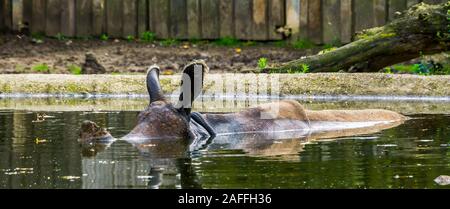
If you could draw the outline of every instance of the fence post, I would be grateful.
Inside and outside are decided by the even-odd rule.
[[[187,37],[187,2],[184,0],[171,0],[170,9],[170,33],[172,38],[181,39],[186,39]]]
[[[235,35],[237,39],[247,39],[251,34],[251,0],[236,0],[234,6],[236,7],[234,8],[235,14],[234,18],[235,20]]]
[[[5,0],[2,2],[3,8],[3,18],[2,16],[3,21],[3,25],[5,29],[11,30],[12,28],[12,8],[11,1],[13,0]]]
[[[51,36],[55,36],[60,33],[61,33],[61,1],[59,0],[47,0],[46,9],[47,14],[46,17],[46,35]]]
[[[76,23],[75,16],[75,0],[66,0],[61,2],[61,33],[65,36],[71,37],[75,36],[75,21]]]
[[[291,40],[297,40],[300,34],[299,35],[300,30],[300,26],[301,14],[302,16],[301,12],[301,3],[300,5],[301,0],[286,0],[286,26],[291,29],[292,34],[291,35]]]
[[[20,31],[24,26],[23,21],[23,0],[13,0],[12,3],[12,30],[16,31]]]
[[[201,0],[201,10],[202,38],[205,39],[215,39],[219,38],[220,29],[219,24],[219,0]],[[247,27],[252,27],[249,25],[247,25]]]
[[[127,38],[129,36],[136,36],[137,26],[137,16],[136,1],[134,0],[122,0],[122,9],[123,13],[122,26],[122,36],[123,38]]]
[[[148,9],[147,0],[138,0],[137,13],[138,13],[137,26],[137,37],[138,37],[144,32],[148,30],[148,13],[147,15]]]
[[[99,36],[106,32],[106,28],[105,13],[105,0],[93,0],[92,3],[92,35],[95,36]]]
[[[269,39],[276,40],[280,40],[284,37],[281,34],[276,32],[277,27],[285,26],[286,24],[285,9],[284,11],[285,5],[285,4],[284,0],[269,0],[269,20],[268,27]]]
[[[322,42],[322,35],[323,37],[322,30],[322,14],[321,9],[322,5],[320,0],[309,0],[308,5],[308,36],[310,40],[317,44],[321,44]]]
[[[149,0],[150,7],[150,11],[151,27],[154,31],[156,35],[157,38],[168,38],[170,37],[169,30],[169,4],[170,2],[166,0]]]
[[[201,25],[200,4],[200,0],[187,0],[187,25],[188,37],[192,39],[200,39],[201,37]]]
[[[0,32],[1,32],[5,29],[4,18],[5,14],[4,13],[4,5],[2,0],[0,3]]]
[[[340,4],[340,0],[322,0],[323,5],[322,6],[322,11],[321,9],[323,20],[322,18],[323,42],[328,44],[333,43],[340,42],[341,38],[341,15],[340,10],[341,6]]]
[[[33,0],[32,3],[32,16],[30,28],[32,33],[45,33],[46,18],[46,14],[45,10],[46,6],[46,1],[44,0]]]
[[[76,36],[81,37],[87,37],[92,35],[92,0],[77,0],[76,3]]]
[[[220,10],[219,8],[220,14],[220,36],[221,38],[228,37],[235,37],[234,28],[234,1],[232,0],[220,0]]]
[[[343,43],[347,43],[351,42],[353,33],[353,23],[352,18],[353,14],[352,7],[352,0],[341,0],[341,13],[340,11],[341,19],[341,42]]]
[[[252,9],[252,30],[251,37],[249,37],[253,40],[267,40],[268,38],[268,29],[269,31],[268,22],[268,1],[266,0],[253,0]]]

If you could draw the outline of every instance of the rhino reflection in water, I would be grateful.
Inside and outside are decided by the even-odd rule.
[[[294,154],[301,152],[305,143],[314,140],[372,133],[396,126],[402,123],[408,118],[395,112],[384,110],[332,110],[316,111],[306,110],[302,105],[295,101],[284,101],[266,104],[235,113],[219,114],[203,114],[191,111],[192,102],[199,96],[202,91],[204,77],[208,70],[207,65],[202,61],[194,61],[183,68],[181,93],[177,104],[171,104],[163,95],[159,81],[159,68],[155,66],[149,68],[146,80],[150,101],[148,107],[139,114],[137,124],[131,132],[118,140],[126,141],[136,147],[140,153],[152,159],[173,159],[187,156],[190,151],[201,150],[234,149],[242,150],[251,155],[276,156]],[[93,155],[107,147],[116,140],[103,128],[90,121],[85,121],[82,125],[79,141],[82,145],[84,155]]]

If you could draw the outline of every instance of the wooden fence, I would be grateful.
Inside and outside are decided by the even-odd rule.
[[[421,0],[0,0],[0,29],[17,31],[28,27],[32,33],[44,33],[50,36],[59,34],[70,37],[98,36],[102,34],[107,34],[111,37],[118,37],[137,36],[145,31],[154,32],[158,38],[191,39],[214,39],[228,37],[245,40],[279,40],[284,37],[275,30],[283,26],[292,30],[292,37],[309,39],[316,43],[329,43],[334,41],[349,42],[354,33],[363,29],[382,25],[394,17],[396,12],[401,11]],[[441,3],[447,0],[422,0],[426,3]]]

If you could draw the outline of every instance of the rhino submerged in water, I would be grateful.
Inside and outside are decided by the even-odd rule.
[[[183,155],[189,151],[204,149],[212,150],[217,149],[243,149],[247,154],[266,155],[278,155],[298,153],[302,150],[305,143],[298,143],[319,139],[333,138],[353,135],[374,133],[385,129],[394,127],[404,122],[408,118],[393,111],[383,110],[332,110],[314,111],[305,109],[298,101],[283,101],[265,104],[234,113],[215,114],[191,112],[191,107],[194,100],[201,94],[205,75],[208,71],[208,66],[202,61],[195,61],[186,65],[182,72],[182,86],[180,96],[177,104],[171,104],[163,95],[159,80],[159,67],[151,66],[147,73],[146,82],[150,100],[148,107],[139,114],[137,125],[126,135],[119,139],[133,144],[139,151],[158,156],[176,156]],[[79,142],[89,150],[100,151],[116,140],[111,136],[107,130],[90,121],[84,121],[81,128]]]

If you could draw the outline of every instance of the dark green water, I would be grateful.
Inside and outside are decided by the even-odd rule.
[[[83,157],[81,149],[77,141],[78,129],[82,121],[87,119],[92,120],[109,129],[114,136],[119,137],[124,135],[135,125],[138,112],[47,112],[46,114],[54,117],[38,123],[32,121],[36,119],[36,112],[16,111],[0,111],[0,188],[450,188],[438,185],[432,180],[441,175],[450,175],[450,115],[410,115],[412,119],[397,127],[373,134],[356,136],[309,143],[301,146],[296,153],[269,156],[245,153],[241,150],[222,150],[211,152],[199,152],[191,157],[175,158],[155,158],[140,153],[131,145],[122,141],[114,142],[111,146],[91,157]]]

